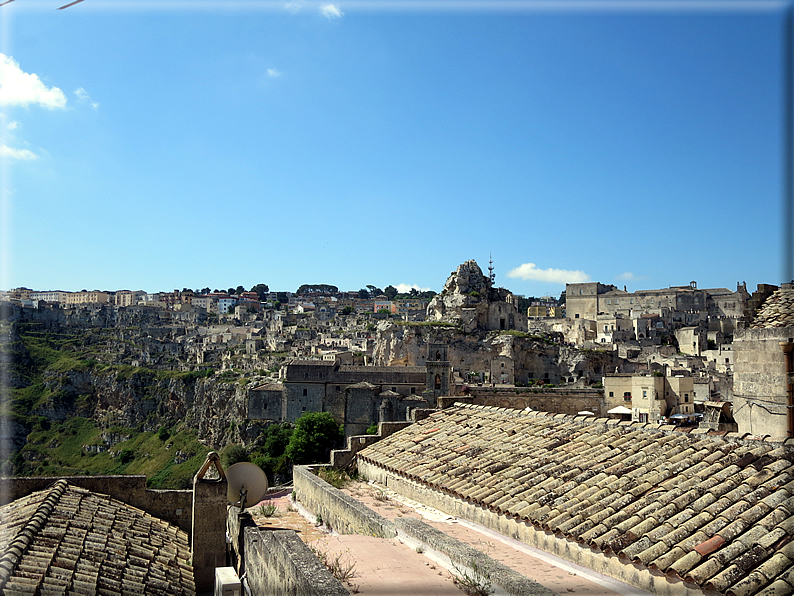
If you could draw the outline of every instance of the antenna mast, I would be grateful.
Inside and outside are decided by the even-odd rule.
[[[489,253],[489,268],[488,266],[489,274],[489,279],[492,286],[495,280],[495,276],[493,264],[492,255],[493,254]]]

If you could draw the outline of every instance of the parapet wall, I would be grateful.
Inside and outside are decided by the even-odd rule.
[[[373,535],[388,538],[398,537],[414,548],[421,546],[424,551],[435,556],[443,564],[449,564],[454,574],[471,573],[474,566],[489,577],[490,581],[512,596],[553,596],[553,592],[468,545],[442,532],[415,518],[402,518],[392,522],[327,483],[313,473],[311,469],[319,466],[294,466],[293,471],[294,485],[298,501],[311,512],[322,517],[323,522],[340,533]]]
[[[292,530],[260,530],[253,522],[249,514],[242,514],[238,508],[230,507],[227,522],[231,542],[230,546],[239,577],[244,574],[249,588],[253,594],[287,594],[297,596],[347,596],[349,592],[328,570]]]
[[[321,518],[324,524],[342,534],[358,534],[389,538],[396,537],[396,531],[392,523],[348,495],[328,484],[313,473],[312,469],[319,466],[293,466],[293,482],[297,498],[305,508]]]
[[[20,477],[0,477],[0,505],[4,505],[32,493],[46,489],[59,479],[64,479],[70,484],[96,493],[108,495],[115,499],[138,508],[158,518],[169,522],[190,534],[192,518],[193,490],[146,490],[146,475],[114,475],[92,476],[75,476],[47,477],[42,476]]]

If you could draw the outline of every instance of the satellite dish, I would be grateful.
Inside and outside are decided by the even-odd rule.
[[[248,504],[255,504],[262,500],[267,493],[268,485],[267,477],[261,468],[253,463],[245,462],[240,462],[229,467],[225,472],[228,485],[227,492],[227,502],[244,510]]]

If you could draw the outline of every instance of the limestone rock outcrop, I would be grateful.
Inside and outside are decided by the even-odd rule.
[[[517,299],[506,289],[493,287],[490,278],[484,275],[481,269],[474,260],[468,260],[460,265],[448,278],[442,292],[433,298],[427,308],[427,320],[445,322],[456,325],[466,332],[477,330],[527,330],[527,314],[519,312]]]

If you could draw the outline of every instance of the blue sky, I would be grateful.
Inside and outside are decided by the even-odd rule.
[[[17,0],[0,8],[1,287],[76,290],[223,288],[267,283],[273,290],[294,290],[303,283],[330,283],[345,289],[403,284],[440,291],[448,274],[471,257],[485,270],[492,253],[498,284],[524,295],[560,294],[566,281],[595,280],[635,290],[698,282],[700,288],[783,282],[781,209],[782,135],[781,39],[783,2],[513,2],[507,3],[415,2],[135,2],[88,0],[61,11],[59,0]]]

